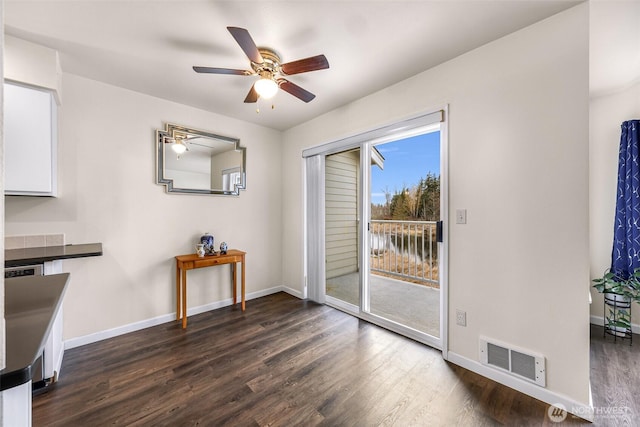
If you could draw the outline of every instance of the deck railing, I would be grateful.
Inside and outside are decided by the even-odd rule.
[[[438,248],[436,240],[436,221],[410,221],[372,220],[370,230],[370,270],[383,275],[395,276],[407,281],[435,286],[439,284],[438,267]]]

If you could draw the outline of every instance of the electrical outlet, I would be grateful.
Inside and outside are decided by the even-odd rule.
[[[456,310],[456,324],[462,326],[466,326],[466,312],[461,310]]]
[[[456,212],[456,224],[466,224],[466,221],[467,213],[466,209],[457,209]]]

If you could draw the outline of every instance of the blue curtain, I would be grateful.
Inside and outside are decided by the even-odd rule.
[[[636,269],[640,268],[640,170],[639,159],[640,153],[638,131],[640,127],[640,120],[630,120],[622,123],[619,157],[618,179],[614,236],[612,256],[611,272],[623,279],[627,279]]]

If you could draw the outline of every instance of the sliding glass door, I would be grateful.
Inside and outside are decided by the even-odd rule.
[[[446,243],[441,240],[446,235],[447,224],[440,221],[441,215],[446,218],[446,176],[442,169],[446,164],[446,128],[442,125],[446,111],[442,110],[359,135],[307,150],[302,154],[306,158],[307,264],[309,299],[330,305],[359,317],[438,348],[446,348],[446,269]]]

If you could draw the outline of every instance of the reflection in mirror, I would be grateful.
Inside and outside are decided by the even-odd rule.
[[[246,188],[246,147],[239,147],[239,139],[222,136],[211,133],[166,123],[165,130],[156,130],[157,176],[157,182],[166,186],[167,192],[210,194],[239,195],[239,190]]]

